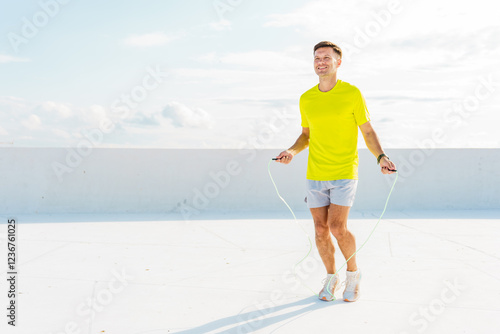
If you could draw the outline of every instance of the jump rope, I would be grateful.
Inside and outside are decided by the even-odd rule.
[[[285,204],[291,213],[293,217],[296,224],[299,225],[302,230],[307,237],[309,242],[309,249],[307,254],[298,262],[294,265],[293,269],[293,273],[296,279],[302,284],[310,290],[314,295],[319,296],[308,285],[304,283],[298,278],[296,273],[296,269],[310,254],[312,250],[312,241],[307,232],[299,223],[292,209],[280,194],[271,173],[270,166],[272,161],[277,159],[275,157],[269,161],[268,166],[268,172],[275,189],[278,196]],[[350,259],[360,251],[371,237],[382,218],[385,212],[391,195],[398,178],[398,173],[395,169],[396,177],[391,188],[386,201],[383,211],[380,216],[377,222],[369,235],[362,245],[355,251],[335,273],[330,278],[328,282],[328,286],[330,285],[331,281],[337,274],[347,263]],[[333,296],[329,290],[327,291]]]

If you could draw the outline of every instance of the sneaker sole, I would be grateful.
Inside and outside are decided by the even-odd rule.
[[[336,299],[330,299],[330,300],[325,297],[321,297],[323,298],[320,298],[320,300],[330,302],[330,301],[334,301]]]

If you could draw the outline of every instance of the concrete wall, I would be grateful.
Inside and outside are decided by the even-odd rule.
[[[183,212],[186,217],[202,212],[210,211],[227,212],[244,210],[283,211],[283,204],[276,195],[267,171],[268,161],[280,150],[186,150],[164,149],[96,149],[86,152],[63,148],[1,148],[0,152],[1,190],[0,213],[6,215],[25,213],[154,213]],[[500,149],[441,149],[426,151],[415,149],[394,149],[387,152],[391,159],[397,163],[400,173],[389,207],[393,210],[462,209],[500,209],[500,169]],[[360,178],[354,210],[382,210],[394,176],[385,176],[381,174],[374,158],[368,150],[360,150]],[[282,195],[295,210],[305,210],[304,192],[307,157],[307,151],[296,156],[292,164],[286,166],[273,162],[271,170]]]

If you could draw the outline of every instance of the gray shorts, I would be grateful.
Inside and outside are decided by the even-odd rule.
[[[351,207],[353,204],[357,188],[358,180],[346,179],[340,179],[342,180],[324,181],[307,180],[307,196],[305,200],[307,203],[308,208],[315,208],[329,206],[330,203],[338,205]]]

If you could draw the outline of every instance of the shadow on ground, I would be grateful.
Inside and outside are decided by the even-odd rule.
[[[222,318],[193,328],[176,331],[169,330],[170,333],[179,334],[219,333],[236,333],[240,334],[249,333],[259,330],[278,323],[288,324],[297,318],[306,314],[322,308],[329,307],[343,303],[340,299],[332,302],[326,302],[320,301],[315,295],[307,298],[286,304],[273,306],[265,308],[246,307],[241,312],[236,315]],[[284,314],[283,312],[285,309],[292,309]],[[247,309],[252,308],[252,310]],[[228,328],[225,327],[232,326]]]

